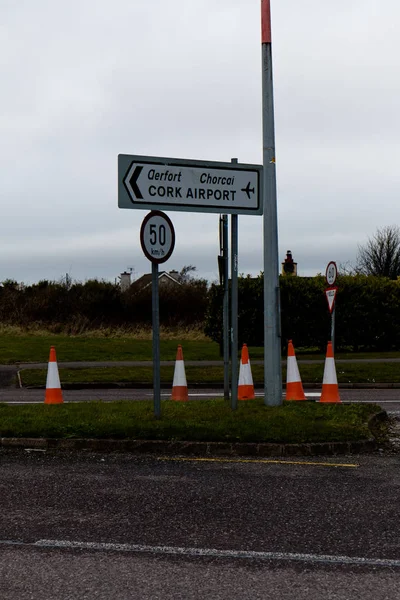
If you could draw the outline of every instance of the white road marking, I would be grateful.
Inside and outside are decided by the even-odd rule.
[[[189,392],[189,397],[210,397],[211,395],[216,398],[223,397],[224,397],[224,393],[220,392],[211,392],[207,393],[203,392]],[[256,390],[255,395],[257,397],[262,397],[264,396],[264,392],[257,392]],[[161,396],[164,397],[169,398],[171,395],[171,393],[161,393]],[[318,394],[313,394],[319,396],[320,396],[320,393],[316,393]],[[148,394],[149,396],[153,394]],[[281,396],[284,397],[284,394]],[[305,394],[308,395],[310,394]]]
[[[42,539],[32,543],[27,543],[10,540],[0,540],[0,546],[17,546],[73,550],[76,549],[92,551],[100,551],[149,553],[161,555],[174,555],[192,557],[203,557],[284,561],[294,561],[306,563],[317,563],[368,566],[373,567],[400,567],[400,559],[355,557],[340,555],[291,553],[267,551],[231,550],[220,550],[213,548],[201,548],[166,546],[156,546],[137,544],[91,542]]]
[[[15,405],[23,405],[44,404],[44,400],[38,401],[8,401],[0,400],[1,405],[2,404]],[[64,401],[63,404],[76,403],[78,402],[76,401]]]
[[[345,403],[358,404],[369,404],[367,403],[376,404],[398,404],[400,401],[400,392],[398,399],[382,400],[377,399],[375,400],[369,400],[365,399],[361,400],[354,400],[348,399],[344,400]],[[17,400],[13,401],[7,400],[2,400],[0,394],[0,403],[11,405],[28,405],[43,404],[44,400]],[[189,392],[189,398],[210,398],[211,396],[216,398],[223,397],[223,393],[215,392],[208,393],[204,392]],[[305,395],[309,398],[319,398],[322,392],[305,392]],[[75,403],[79,402],[79,400],[64,400],[64,404]],[[153,393],[145,392],[142,395],[150,398],[153,397]],[[163,393],[160,395],[164,398],[170,398],[170,393]],[[265,393],[261,392],[256,392],[256,397],[263,397]],[[285,392],[281,398],[285,399]],[[101,398],[101,393],[97,395]],[[127,392],[127,398],[129,395],[128,390]],[[105,400],[108,401],[112,402],[112,400]]]
[[[343,401],[347,404],[369,404],[399,404],[400,400],[353,400],[350,399]],[[27,405],[44,404],[44,401],[10,401],[0,400],[0,404],[15,405]],[[72,404],[79,403],[79,400],[64,400],[64,404]],[[194,394],[189,394],[189,398],[198,396],[200,395]],[[210,394],[204,394],[203,397],[210,397]],[[107,400],[107,402],[114,402],[111,400]]]
[[[349,403],[361,403],[366,404],[364,403],[379,404],[385,403],[394,404],[398,404],[400,400],[392,399],[394,400],[380,400],[376,399],[378,400],[347,400],[344,402]]]
[[[223,393],[215,392],[216,393],[213,392],[209,393],[189,393],[189,397],[210,397],[211,395],[214,397],[223,397],[224,394]],[[170,398],[171,394],[172,393],[161,393],[161,397],[165,397]]]
[[[17,405],[34,404],[44,404],[44,403],[43,399],[42,401],[0,401],[3,404]]]

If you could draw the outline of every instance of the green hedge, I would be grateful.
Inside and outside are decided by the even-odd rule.
[[[337,281],[338,291],[336,301],[336,349],[391,351],[400,348],[400,280],[393,281],[385,278],[359,275],[355,276],[340,276]],[[293,339],[296,347],[318,348],[323,352],[330,335],[331,320],[324,291],[327,287],[323,275],[312,278],[280,277],[282,350],[286,349],[288,339]],[[256,278],[240,277],[238,282],[239,298],[239,344],[245,342],[250,345],[262,346],[264,333],[263,314],[263,274]],[[220,285],[212,285],[209,294],[209,304],[205,327],[205,331],[215,342],[222,343],[222,290]]]
[[[152,289],[151,285],[138,292],[133,289],[122,292],[119,285],[104,281],[90,280],[84,283],[72,283],[44,281],[28,286],[12,281],[5,281],[0,288],[0,323],[27,327],[38,326],[57,332],[78,333],[82,331],[104,327],[149,327],[152,322]],[[174,286],[159,286],[160,324],[168,327],[185,326],[183,327],[202,326],[208,302],[208,289],[207,282],[203,280],[192,280],[188,283]]]
[[[37,326],[72,333],[103,327],[151,327],[152,317],[151,286],[136,294],[134,288],[122,293],[118,285],[103,281],[90,280],[84,283],[55,282],[43,281],[29,286],[6,280],[0,288],[0,323],[28,327]],[[336,349],[360,350],[398,350],[400,346],[400,281],[360,275],[338,277],[338,291],[336,307]],[[286,276],[280,278],[282,341],[282,348],[285,352],[287,339],[293,339],[295,347],[317,348],[323,351],[330,334],[330,317],[324,292],[326,285],[324,277],[307,278]],[[160,323],[168,327],[181,327],[204,326],[205,332],[212,340],[222,343],[222,287],[214,284],[209,289],[205,280],[192,280],[183,286],[160,287]],[[239,278],[239,342],[262,347],[264,334],[263,313],[263,274],[255,278],[243,276]]]

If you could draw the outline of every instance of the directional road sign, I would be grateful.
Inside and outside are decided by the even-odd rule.
[[[200,161],[127,155],[118,155],[118,208],[143,209],[162,209],[172,211],[180,211],[261,215],[263,210],[262,199],[262,166],[256,165]]]
[[[168,260],[172,254],[175,243],[175,233],[173,225],[171,221],[167,215],[160,211],[152,211],[143,220],[140,232],[140,238],[142,249],[145,255],[151,262],[159,264]]]

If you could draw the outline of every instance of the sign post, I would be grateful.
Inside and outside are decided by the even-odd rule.
[[[238,214],[232,214],[231,217],[231,406],[232,410],[236,410],[238,401]],[[231,158],[232,164],[238,164],[238,158]]]
[[[228,245],[228,215],[225,214],[220,216],[220,256],[218,257],[220,272],[220,282],[223,286],[223,340],[222,344],[224,365],[224,399],[229,402],[229,338],[229,284],[228,261],[228,256],[229,252]]]
[[[227,215],[231,214],[231,230],[232,252],[231,260],[232,280],[232,320],[230,333],[232,369],[232,398],[231,405],[234,410],[237,406],[238,338],[238,325],[237,321],[238,305],[237,291],[238,279],[238,215],[262,215],[264,208],[263,197],[264,166],[251,164],[239,164],[235,158],[230,163],[120,154],[118,158],[118,207],[124,209],[149,209],[161,216],[157,209],[176,211],[216,213],[222,214],[224,287],[224,396],[229,399],[229,334],[228,311],[229,306],[228,283],[228,228]],[[150,239],[151,233],[147,233],[147,239],[141,232],[142,247],[145,254],[156,265],[166,260],[165,249],[151,244]],[[158,314],[158,307],[154,305],[153,347],[157,348]],[[158,297],[156,278],[158,283],[158,271],[153,267],[153,296]],[[160,384],[155,379],[155,397]],[[275,300],[277,290],[275,281],[273,285]],[[159,415],[159,409],[155,399],[155,412]],[[278,265],[276,252],[276,278]],[[171,230],[165,224],[165,231]],[[274,311],[275,301],[273,305],[270,310]],[[277,316],[272,312],[275,322]]]
[[[262,101],[263,123],[263,164],[264,240],[264,403],[270,406],[282,405],[281,339],[278,245],[276,172],[275,161],[275,142],[272,53],[270,0],[261,0],[262,32]]]
[[[326,281],[329,287],[325,291],[326,299],[327,297],[328,306],[331,316],[331,338],[333,352],[335,347],[335,303],[337,291],[338,288],[335,285],[336,280],[337,276],[337,266],[335,262],[332,261],[328,263],[326,270]]]
[[[158,211],[152,211],[143,220],[140,232],[140,238],[142,249],[145,255],[152,263],[152,326],[153,332],[152,341],[153,363],[153,388],[154,414],[156,418],[161,418],[161,396],[160,373],[160,351],[159,328],[159,306],[158,265],[168,260],[172,254],[175,244],[175,233],[173,225],[168,216],[162,212]]]

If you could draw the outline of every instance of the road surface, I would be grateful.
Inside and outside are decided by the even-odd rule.
[[[0,489],[2,498],[0,516],[0,595],[3,600],[86,600],[162,599],[297,600],[393,600],[400,595],[400,522],[398,515],[400,480],[400,458],[396,456],[338,457],[311,464],[306,460],[292,461],[255,460],[251,463],[222,459],[204,461],[141,457],[124,455],[56,454],[40,452],[0,452]]]
[[[94,390],[63,390],[64,402],[76,402],[96,400],[113,401],[122,399],[127,400],[153,399],[153,390],[122,389]],[[340,396],[343,402],[366,402],[377,403],[390,413],[400,413],[400,389],[373,389],[355,390],[344,389],[340,391]],[[44,390],[30,389],[5,388],[0,390],[0,402],[15,403],[40,403],[44,401]],[[220,389],[194,390],[189,390],[189,400],[223,397],[223,393]],[[316,390],[306,390],[305,392],[308,398],[318,400],[320,392]],[[162,393],[162,399],[170,399],[170,392],[165,389]],[[264,392],[256,390],[256,397],[262,397]]]

